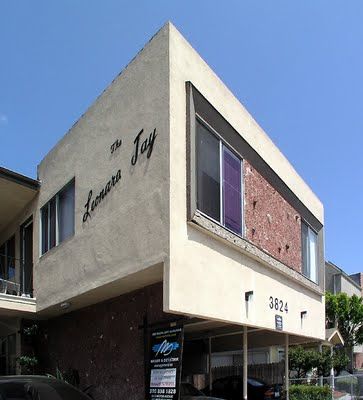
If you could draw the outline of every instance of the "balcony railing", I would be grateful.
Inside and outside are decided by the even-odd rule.
[[[0,253],[0,294],[4,294],[16,296],[29,297],[33,297],[33,284],[32,263],[27,265],[20,259],[6,255]]]

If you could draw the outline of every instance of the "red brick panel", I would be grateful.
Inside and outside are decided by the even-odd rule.
[[[295,210],[247,161],[244,161],[244,180],[245,202],[245,216],[246,238],[254,244],[268,253],[294,270],[301,272],[302,261],[301,252],[301,219],[299,214]]]
[[[55,375],[57,366],[62,372],[72,369],[78,370],[81,388],[94,385],[93,394],[96,400],[141,400],[145,399],[144,376],[144,331],[138,327],[143,324],[143,318],[146,313],[150,324],[166,319],[170,320],[173,316],[163,313],[162,294],[162,284],[160,283],[121,296],[114,299],[93,305],[40,323],[41,332],[37,350],[40,363],[40,372]]]
[[[354,356],[354,367],[357,369],[363,369],[363,353],[356,353]]]

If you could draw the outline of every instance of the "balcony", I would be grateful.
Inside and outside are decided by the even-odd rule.
[[[27,298],[33,298],[33,282],[32,265],[26,265],[23,261],[12,256],[5,255],[0,251],[0,294],[6,295],[26,297]]]
[[[25,314],[35,312],[35,300],[33,296],[33,230],[32,219],[36,201],[35,201],[39,188],[39,182],[32,179],[0,167],[0,316],[13,315],[21,316],[24,312]]]
[[[0,315],[7,315],[17,313],[25,314],[35,312],[35,307],[36,303],[34,297],[33,299],[32,265],[28,265],[20,259],[4,254],[0,251]]]

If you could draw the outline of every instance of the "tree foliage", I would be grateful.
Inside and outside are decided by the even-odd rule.
[[[298,347],[293,347],[289,349],[289,367],[290,371],[294,371],[296,374],[296,378],[304,378],[308,372],[317,366],[318,362],[319,352],[312,350],[307,350],[300,346],[296,346]]]
[[[332,294],[328,292],[326,295],[326,315],[328,322],[334,326],[336,325],[344,340],[346,347],[352,347],[359,344],[363,344],[363,302],[362,298],[355,295],[350,297],[345,293]]]
[[[330,387],[326,385],[324,386],[300,385],[290,385],[289,396],[290,400],[331,400],[332,396],[332,392]]]
[[[346,368],[349,362],[349,357],[341,350],[337,350],[332,355],[330,349],[325,349],[321,352],[316,350],[306,349],[300,346],[289,348],[289,371],[295,373],[295,378],[305,378],[309,371],[315,370],[317,376],[329,376],[332,366],[338,375],[340,371]]]
[[[346,369],[350,361],[349,356],[345,353],[344,349],[339,349],[334,352],[332,359],[332,365],[335,371],[336,375],[339,375],[342,370]]]

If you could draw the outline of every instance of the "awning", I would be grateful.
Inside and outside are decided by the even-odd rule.
[[[14,219],[35,196],[40,186],[38,181],[32,179],[2,167],[0,167],[0,232]]]
[[[326,343],[322,343],[332,346],[330,345],[344,345],[344,340],[341,335],[338,329],[334,328],[330,328],[332,329],[326,329]]]

